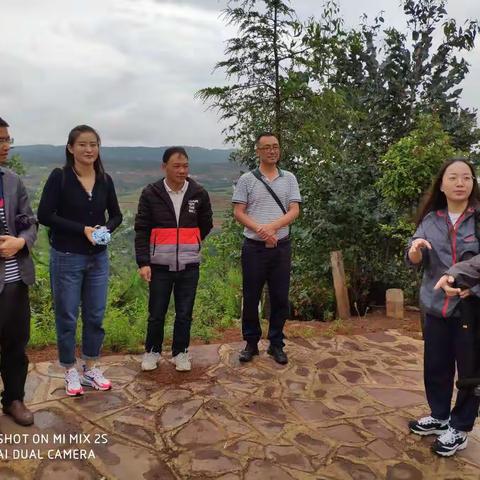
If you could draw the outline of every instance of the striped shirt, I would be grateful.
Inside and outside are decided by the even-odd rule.
[[[10,283],[15,282],[21,280],[21,279],[17,258],[13,257],[9,259],[5,259],[5,283]],[[4,198],[0,196],[0,222],[2,224],[7,235],[9,235],[8,227],[6,221],[5,209],[5,205]]]
[[[233,196],[232,203],[241,203],[246,205],[246,214],[259,224],[267,224],[273,222],[284,215],[280,207],[266,188],[251,172],[247,172],[240,177],[235,187]],[[301,197],[297,180],[295,176],[290,172],[278,168],[278,176],[270,181],[266,176],[262,175],[263,180],[268,183],[270,187],[275,193],[280,200],[287,211],[289,207],[290,203],[301,203]],[[254,240],[261,240],[259,236],[252,230],[244,227],[244,236]],[[289,226],[285,226],[277,231],[277,238],[281,239],[289,235]]]

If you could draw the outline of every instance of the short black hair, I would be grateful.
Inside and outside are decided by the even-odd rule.
[[[265,132],[260,132],[256,137],[255,141],[255,145],[258,146],[259,142],[259,140],[263,137],[272,136],[276,138],[278,141],[278,138],[276,134],[270,131],[263,131]]]
[[[4,127],[9,127],[9,124],[4,120],[0,117],[0,127],[6,128]]]
[[[188,155],[186,151],[183,147],[178,146],[174,146],[166,149],[163,155],[163,163],[167,163],[170,158],[175,154],[179,154],[187,158],[188,160]]]

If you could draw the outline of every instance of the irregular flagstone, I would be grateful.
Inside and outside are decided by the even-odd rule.
[[[192,393],[189,390],[176,388],[173,387],[172,389],[166,391],[163,387],[158,393],[152,395],[144,404],[148,408],[156,411],[160,409],[169,404],[177,402],[184,401],[192,397]]]
[[[34,412],[35,424],[29,427],[23,427],[14,423],[10,417],[5,415],[0,416],[0,430],[2,439],[6,436],[21,435],[20,441],[2,442],[1,449],[8,459],[12,459],[15,449],[21,459],[25,458],[38,459],[47,456],[47,452],[51,450],[76,448],[83,434],[88,432],[91,425],[83,419],[73,416],[70,411],[57,402],[31,408]]]
[[[388,444],[383,440],[377,439],[372,442],[368,445],[368,449],[375,453],[379,457],[384,460],[398,458],[400,455],[400,451],[394,448],[393,447],[392,443]]]
[[[337,463],[339,468],[343,471],[343,475],[341,478],[357,480],[376,480],[379,478],[378,474],[374,471],[368,466],[360,463],[356,463],[347,459],[340,458]]]
[[[124,391],[133,399],[139,400],[143,402],[150,398],[161,390],[161,388],[156,382],[137,378],[135,378],[135,381],[133,381],[125,387]]]
[[[163,448],[164,444],[155,427],[155,412],[147,409],[141,405],[136,405],[120,412],[99,420],[97,424],[127,439],[130,439],[137,443],[142,443],[150,447],[154,447],[159,450]]]
[[[81,397],[70,398],[66,398],[61,402],[68,404],[69,407],[75,410],[86,418],[92,420],[96,420],[131,406],[131,400],[125,392],[112,390],[108,392],[94,391],[89,391],[88,394]]]
[[[319,429],[326,438],[330,438],[340,443],[353,444],[364,443],[365,441],[364,437],[360,434],[358,430],[351,425],[347,424],[341,424]]]
[[[123,480],[158,478],[164,480],[176,480],[177,477],[169,466],[155,454],[150,451],[119,440],[118,437],[108,434],[107,436],[108,442],[104,444],[95,445],[95,454],[96,458],[90,461],[92,464],[101,474],[110,479]]]
[[[185,447],[194,448],[198,445],[211,445],[223,441],[223,442],[228,438],[228,434],[217,426],[211,421],[203,419],[193,420],[181,429],[178,432],[173,438],[174,442],[179,445]]]
[[[291,468],[308,472],[312,472],[314,470],[308,458],[300,452],[297,448],[290,446],[282,446],[274,445],[266,447],[266,459],[275,461],[275,463]]]
[[[330,420],[340,416],[344,413],[339,410],[330,409],[321,402],[316,401],[291,400],[289,402],[292,407],[299,417],[304,421],[319,421]]]
[[[369,377],[372,378],[375,384],[386,385],[392,385],[397,383],[397,382],[394,377],[385,373],[379,371],[372,368],[366,368]]]
[[[373,436],[379,439],[390,440],[388,439],[396,438],[399,432],[395,432],[388,424],[384,423],[382,419],[377,417],[369,417],[358,420],[363,430],[369,432]]]
[[[252,430],[237,417],[234,416],[227,408],[225,404],[220,402],[217,400],[210,400],[203,406],[203,411],[218,424],[222,425],[230,432],[236,434],[246,434]]]
[[[278,421],[284,422],[287,420],[287,416],[282,405],[278,401],[274,400],[268,400],[256,398],[251,398],[243,403],[242,410],[247,414],[253,415],[264,418],[271,419]]]
[[[44,460],[36,471],[35,480],[64,480],[68,479],[73,480],[96,480],[101,477],[98,471],[91,466],[88,462],[74,461],[60,461]],[[0,478],[3,480],[10,477],[4,477],[0,470]]]
[[[387,466],[387,471],[386,480],[421,480],[425,477],[420,470],[413,466],[406,463],[402,462],[396,464],[392,466]]]
[[[0,467],[0,478],[3,480],[23,480],[27,478],[25,477],[18,472],[8,467]]]
[[[192,357],[192,363],[197,367],[209,367],[218,364],[220,360],[219,349],[219,345],[211,344],[213,345],[189,346],[189,352]]]
[[[374,388],[364,387],[364,391],[370,395],[374,400],[387,406],[388,407],[392,407],[401,408],[425,403],[425,394],[420,391],[414,391],[401,389],[387,388]]]
[[[227,450],[239,456],[246,458],[256,458],[263,459],[265,458],[265,454],[263,445],[252,441],[246,440],[241,440],[227,446]]]
[[[458,453],[458,458],[466,461],[474,466],[478,467],[480,469],[480,442],[474,438],[470,437],[468,440],[468,447],[464,450]],[[479,478],[480,476],[480,470],[479,471]]]
[[[211,448],[207,449],[192,450],[187,453],[183,453],[177,457],[174,461],[182,479],[211,477],[234,472],[240,472],[242,468],[241,464],[237,459],[224,455],[220,450]]]
[[[341,446],[336,453],[336,457],[344,457],[351,460],[356,462],[360,461],[367,464],[371,464],[371,462],[378,460],[378,457],[371,452],[371,451],[364,447],[345,446]]]
[[[293,441],[303,449],[308,451],[309,453],[314,454],[317,459],[324,458],[328,455],[332,447],[327,443],[325,441],[325,437],[320,438],[319,434],[314,434],[310,432],[299,432],[294,436]]]
[[[157,415],[157,424],[160,429],[167,430],[175,428],[188,422],[197,412],[204,402],[200,399],[194,399],[183,402],[178,402],[167,405],[161,413]]]
[[[32,434],[73,434],[73,442],[56,442],[55,448],[77,450],[87,447],[79,435],[106,435],[107,443],[93,444],[94,460],[49,461],[38,457],[27,460],[4,460],[0,467],[0,478],[47,479],[95,479],[196,480],[204,479],[241,480],[287,479],[296,480],[434,479],[480,479],[480,424],[470,433],[468,448],[451,459],[438,458],[429,450],[434,438],[419,438],[409,432],[408,421],[428,413],[423,387],[422,342],[393,331],[346,337],[297,339],[287,342],[289,365],[279,366],[266,353],[267,341],[260,342],[260,355],[247,365],[239,365],[238,354],[245,344],[192,346],[194,369],[187,375],[180,375],[164,358],[155,372],[140,372],[141,355],[110,356],[102,359],[103,369],[115,382],[111,392],[86,391],[84,398],[65,398],[62,370],[55,361],[31,365],[26,390],[26,402],[35,412],[36,425],[28,428],[17,426],[8,416],[0,416],[0,435],[24,432],[31,436],[24,445],[33,451]],[[46,443],[37,450],[44,454],[51,445]],[[0,445],[0,450],[12,451],[12,446]]]
[[[254,460],[249,465],[246,471],[244,476],[244,480],[291,480],[294,478],[284,470],[276,465],[275,463],[270,461]]]

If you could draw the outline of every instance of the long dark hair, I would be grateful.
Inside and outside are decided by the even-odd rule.
[[[96,137],[99,147],[101,143],[100,137],[97,131],[93,128],[87,125],[78,125],[71,130],[68,137],[67,144],[65,150],[66,156],[66,160],[65,167],[70,167],[75,171],[74,162],[74,157],[72,153],[68,150],[68,146],[73,146],[77,140],[81,133],[93,133]],[[94,163],[94,169],[98,177],[105,178],[105,171],[99,154],[97,158]]]
[[[426,215],[430,212],[447,208],[447,199],[445,195],[441,190],[441,186],[446,169],[451,165],[457,162],[462,162],[468,166],[471,172],[473,181],[473,187],[468,200],[468,205],[472,207],[477,208],[480,204],[480,192],[474,168],[468,159],[463,157],[454,157],[447,160],[440,169],[430,189],[425,196],[420,206],[416,224],[419,225]]]

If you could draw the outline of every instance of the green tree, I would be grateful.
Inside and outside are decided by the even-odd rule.
[[[286,133],[285,125],[289,115],[287,102],[295,96],[291,83],[299,82],[299,72],[295,70],[296,60],[301,50],[301,25],[288,1],[272,0],[243,0],[229,3],[223,13],[226,23],[238,27],[238,35],[227,42],[226,59],[218,62],[215,68],[224,71],[230,84],[223,86],[205,88],[197,92],[197,96],[219,112],[220,118],[228,124],[223,131],[226,143],[232,143],[239,147],[232,157],[234,159],[252,166],[255,162],[252,139],[261,131],[272,130],[282,141]],[[285,152],[284,158],[290,158],[289,152]],[[284,140],[283,145],[289,145]]]
[[[6,167],[14,171],[19,175],[23,176],[26,172],[26,169],[23,163],[21,156],[18,154],[14,154],[7,160]]]

